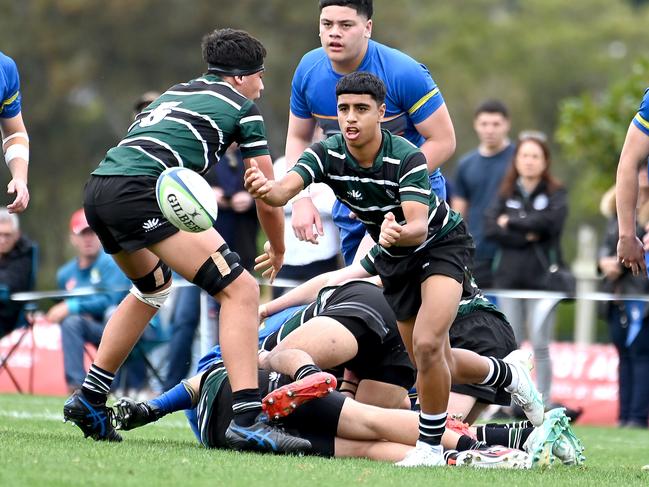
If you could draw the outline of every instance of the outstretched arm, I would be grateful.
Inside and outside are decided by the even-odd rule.
[[[301,177],[297,173],[289,172],[285,177],[278,181],[268,179],[258,166],[256,161],[252,160],[250,166],[246,171],[244,178],[245,180],[244,184],[247,191],[256,199],[258,199],[269,205],[274,207],[283,206],[304,187],[304,183]]]

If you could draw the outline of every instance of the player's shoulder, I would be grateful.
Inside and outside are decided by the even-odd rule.
[[[321,47],[312,50],[304,54],[297,66],[296,70],[296,74],[305,77],[319,73],[323,70],[328,70],[330,66],[330,62],[323,48]]]
[[[419,148],[414,144],[405,138],[399,135],[392,134],[386,130],[383,130],[384,136],[390,138],[390,152],[396,155],[399,155],[401,159],[405,159],[417,154],[421,152]]]
[[[0,69],[2,69],[5,73],[11,71],[17,71],[17,66],[14,60],[10,57],[0,51]]]

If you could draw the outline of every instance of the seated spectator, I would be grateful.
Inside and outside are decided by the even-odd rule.
[[[88,342],[98,346],[109,314],[124,296],[125,291],[96,292],[81,296],[69,297],[51,307],[46,314],[46,318],[53,323],[60,323],[64,361],[65,380],[70,391],[80,388],[85,378],[86,372],[84,365],[84,344]],[[103,252],[101,244],[95,233],[89,226],[82,208],[73,213],[70,222],[70,241],[77,255],[57,270],[57,283],[59,288],[68,291],[91,286],[107,289],[128,289],[130,282],[110,257]]]
[[[9,298],[11,293],[32,290],[35,272],[34,261],[35,244],[25,236],[21,234],[18,217],[13,213],[9,213],[6,207],[0,207],[0,337],[9,333],[18,326],[18,322],[23,305],[17,302],[12,302]]]
[[[647,428],[649,417],[649,334],[649,320],[646,302],[637,300],[605,302],[605,313],[609,328],[610,338],[619,355],[618,378],[619,391],[618,396],[619,405],[618,422],[619,426]],[[599,268],[604,276],[603,291],[616,294],[640,295],[649,293],[649,284],[645,275],[633,275],[632,270],[621,264],[617,258],[618,225],[615,201],[615,186],[603,196],[600,208],[603,214],[608,218],[606,234],[599,252]],[[637,204],[637,224],[636,234],[641,241],[649,229],[649,182],[647,172],[647,162],[638,167],[639,198]]]
[[[501,289],[538,290],[548,290],[549,270],[548,262],[561,263],[560,240],[567,213],[567,196],[565,188],[550,173],[550,150],[543,134],[529,132],[520,137],[510,166],[503,180],[498,198],[493,207],[487,212],[485,222],[485,235],[498,243],[494,272],[494,286]],[[552,366],[549,351],[549,346],[553,335],[556,300],[503,298],[497,299],[500,307],[512,325],[518,346],[527,337],[531,342],[534,352],[537,385],[543,396],[545,404],[549,406],[552,377]]]

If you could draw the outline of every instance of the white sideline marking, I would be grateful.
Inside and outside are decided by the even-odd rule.
[[[46,410],[41,413],[32,413],[23,411],[9,410],[4,411],[0,411],[0,417],[5,417],[14,419],[33,420],[42,420],[63,422],[63,418],[62,413],[56,413]],[[167,421],[161,422],[155,425],[164,428],[188,428],[189,426],[185,420],[181,421]]]

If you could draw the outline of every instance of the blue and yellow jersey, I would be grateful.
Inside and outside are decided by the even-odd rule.
[[[445,103],[440,91],[426,67],[400,51],[370,40],[366,54],[357,71],[369,72],[379,77],[385,83],[387,91],[386,102],[386,112],[382,127],[393,134],[402,136],[417,146],[422,146],[424,139],[416,130],[415,125],[425,120]],[[342,75],[335,72],[323,48],[318,48],[304,55],[295,72],[292,82],[290,108],[292,113],[299,118],[314,118],[327,136],[339,133],[335,87]]]
[[[0,118],[11,118],[17,115],[21,112],[21,100],[19,75],[17,67],[13,59],[0,52]]]
[[[633,120],[634,125],[639,129],[646,135],[649,136],[649,87],[645,92],[637,114],[636,115]]]

